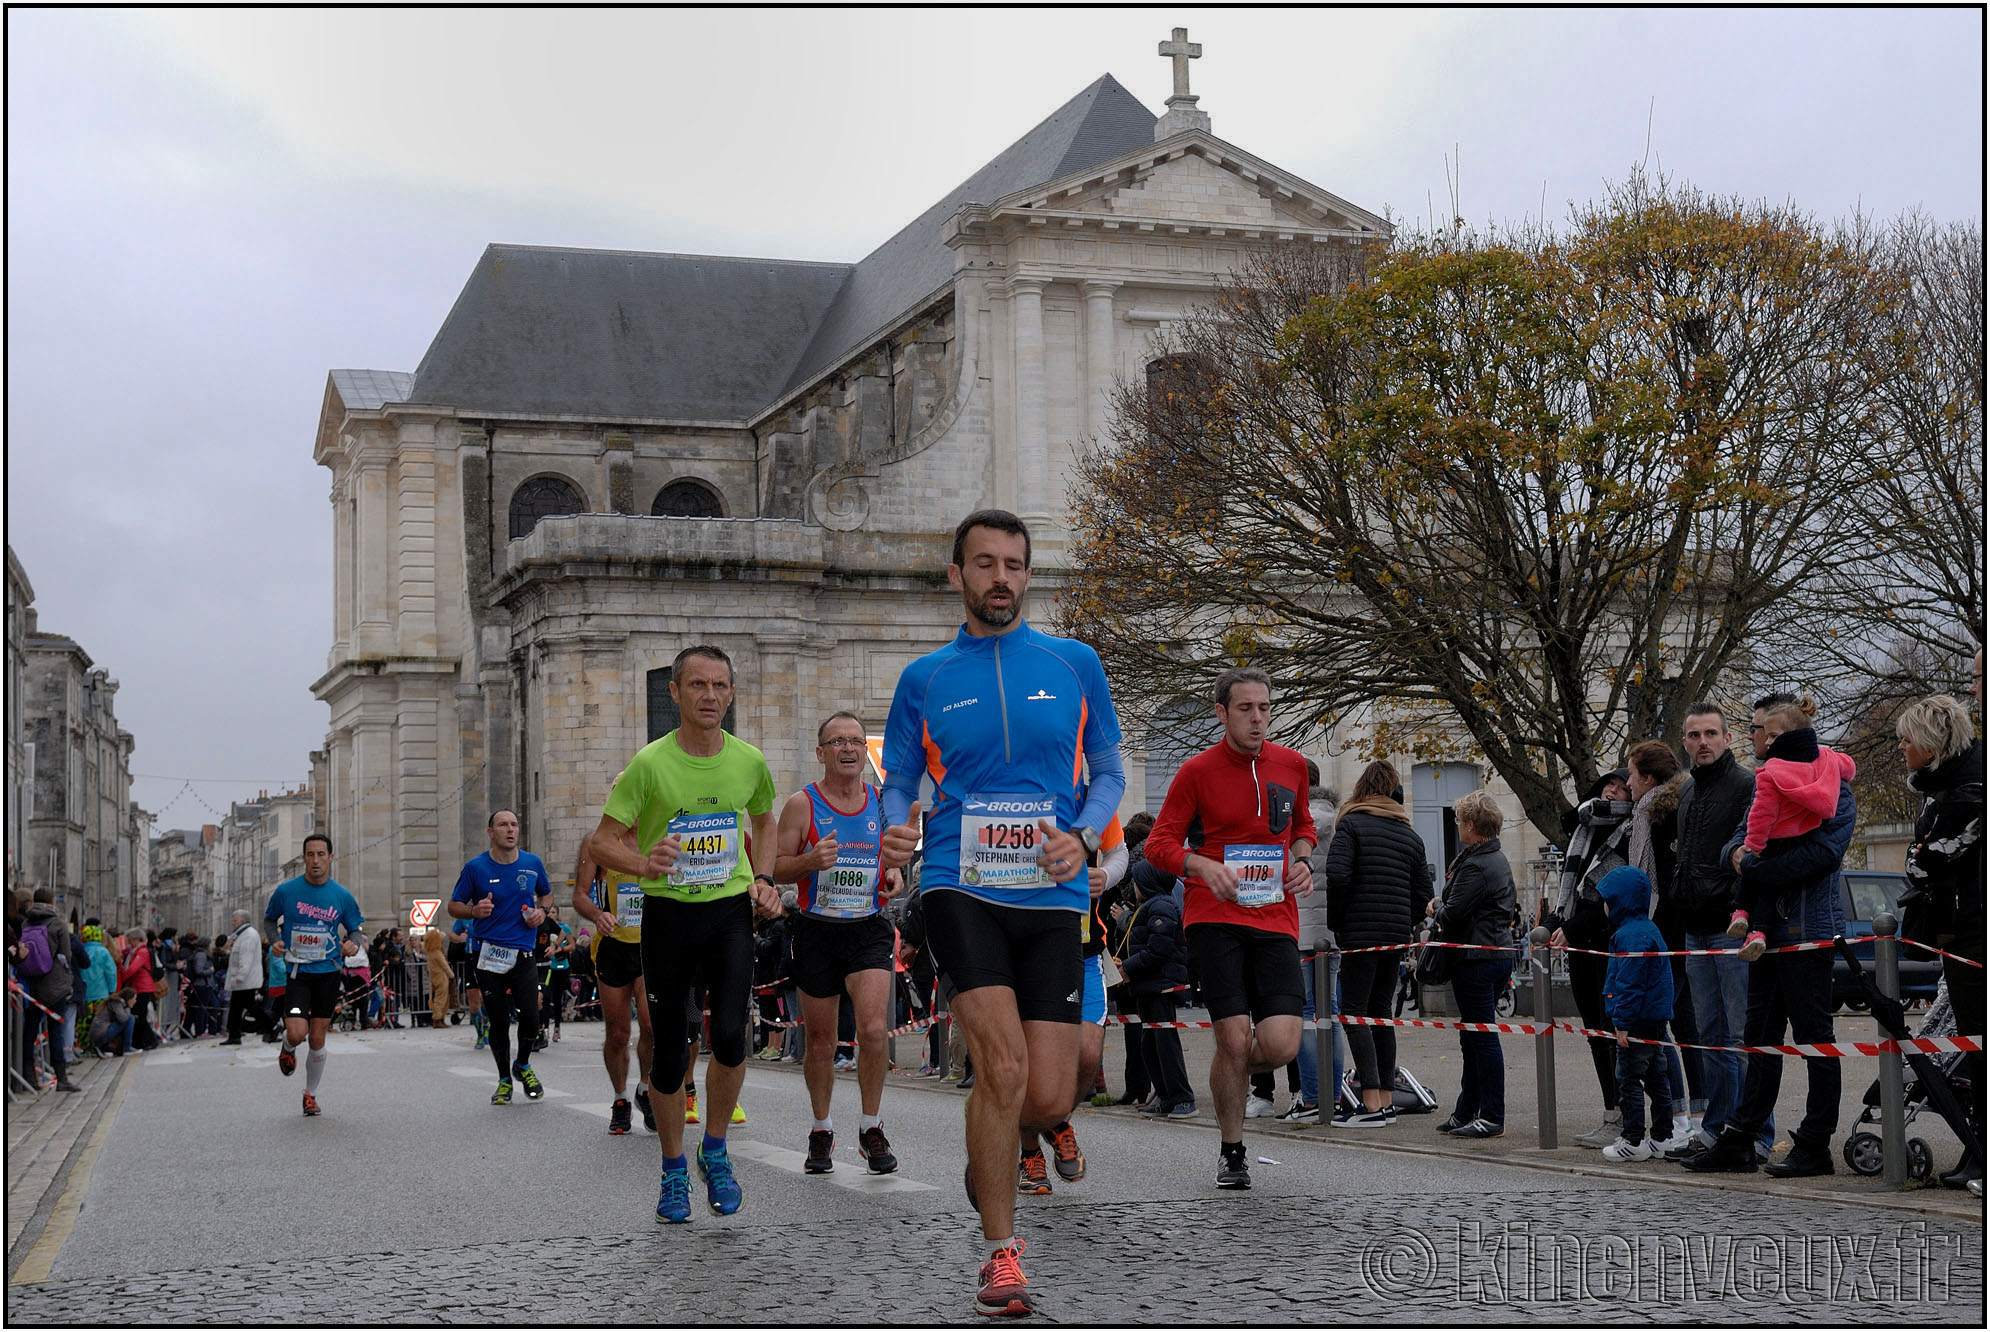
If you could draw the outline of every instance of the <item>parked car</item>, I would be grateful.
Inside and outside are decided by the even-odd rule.
[[[1844,872],[1844,909],[1847,939],[1873,934],[1873,919],[1883,911],[1898,916],[1898,895],[1907,880],[1903,873],[1858,870]],[[1940,958],[1906,946],[1899,951],[1900,993],[1904,1000],[1933,1001],[1941,975]],[[1862,1012],[1868,1007],[1865,995],[1842,958],[1836,958],[1833,970],[1833,999],[1836,1006]],[[1851,948],[1869,971],[1874,967],[1874,943],[1852,943]]]

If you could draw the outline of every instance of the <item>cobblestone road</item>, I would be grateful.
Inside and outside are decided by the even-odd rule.
[[[884,1111],[904,1168],[889,1192],[872,1187],[845,1146],[835,1185],[781,1165],[807,1128],[798,1071],[754,1068],[744,1100],[753,1118],[733,1135],[748,1203],[739,1216],[665,1229],[654,1224],[655,1138],[609,1138],[593,1028],[579,1027],[537,1063],[554,1095],[541,1104],[493,1110],[478,1059],[453,1033],[347,1038],[326,1079],[324,1120],[296,1117],[297,1080],[278,1079],[262,1052],[203,1051],[142,1065],[49,1281],[7,1289],[8,1322],[118,1324],[206,1321],[850,1324],[969,1321],[978,1237],[960,1192],[960,1099],[923,1085],[893,1086]],[[1969,1221],[1653,1182],[1653,1176],[1600,1180],[1265,1136],[1252,1141],[1258,1187],[1245,1195],[1213,1191],[1214,1130],[1089,1113],[1078,1122],[1092,1168],[1087,1180],[1018,1207],[1044,1319],[1074,1323],[1300,1323],[1426,1316],[1430,1321],[1645,1322],[1659,1319],[1979,1326],[1984,1232]],[[184,1212],[162,1231],[150,1203],[191,1179],[211,1187],[210,1215]],[[842,1079],[836,1110],[854,1120],[854,1086]]]

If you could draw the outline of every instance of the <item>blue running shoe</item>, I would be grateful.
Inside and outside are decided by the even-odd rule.
[[[659,1198],[656,1210],[656,1218],[659,1223],[684,1224],[691,1220],[691,1212],[687,1170],[681,1168],[673,1170],[667,1168],[662,1171]]]
[[[727,1155],[723,1150],[715,1154],[709,1154],[701,1148],[696,1155],[697,1164],[707,1187],[709,1205],[716,1215],[731,1215],[739,1209],[743,1196],[742,1191],[735,1178]]]

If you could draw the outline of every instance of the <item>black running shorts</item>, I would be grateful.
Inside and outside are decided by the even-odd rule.
[[[1255,1023],[1271,1016],[1302,1016],[1304,1003],[1303,981],[1297,943],[1294,937],[1229,923],[1201,922],[1186,927],[1188,949],[1198,968],[1200,987],[1213,1021],[1248,1014]]]
[[[337,1005],[343,994],[343,980],[340,972],[309,973],[290,971],[285,990],[286,1015],[327,1021],[335,1016]]]
[[[1079,912],[1060,909],[1027,909],[994,904],[957,889],[937,888],[926,892],[925,905],[928,939],[938,965],[958,994],[989,986],[1004,986],[1013,990],[1022,1020],[1078,1024],[1082,1014],[1082,973]]]
[[[630,986],[642,978],[642,951],[639,943],[622,941],[609,936],[599,938],[594,953],[594,960],[598,983],[601,987],[618,989]]]
[[[846,977],[854,973],[870,970],[892,971],[895,932],[890,922],[880,913],[852,920],[832,920],[799,911],[792,916],[792,978],[803,993],[818,999],[841,995]]]

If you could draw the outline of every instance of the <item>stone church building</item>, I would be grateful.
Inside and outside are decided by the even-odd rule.
[[[1111,387],[1145,373],[1160,333],[1257,246],[1276,242],[1359,243],[1387,235],[1387,221],[1214,136],[1187,87],[1188,44],[1175,33],[1175,95],[1158,118],[1109,75],[1088,86],[856,264],[491,244],[418,366],[409,371],[332,370],[313,453],[330,472],[336,559],[332,647],[314,691],[332,713],[321,773],[338,874],[375,922],[448,890],[463,859],[481,849],[489,810],[517,809],[530,847],[563,879],[625,759],[676,723],[664,682],[674,653],[696,641],[724,645],[737,667],[736,733],[765,750],[783,793],[812,778],[814,726],[827,712],[847,707],[880,732],[900,669],[953,634],[961,609],[944,578],[953,526],[972,509],[994,504],[1023,514],[1036,534],[1036,617],[1047,618],[1068,538],[1065,490],[1076,461],[1104,435]],[[1139,732],[1128,735],[1129,810],[1156,806],[1180,754],[1144,755]]]

